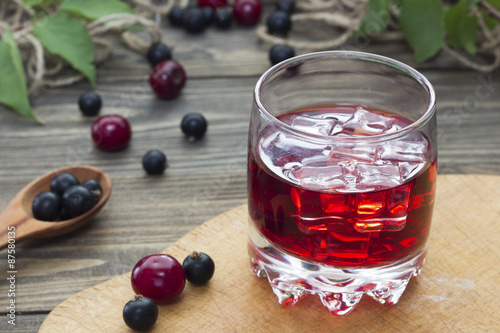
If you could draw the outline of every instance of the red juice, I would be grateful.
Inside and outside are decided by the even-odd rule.
[[[394,263],[422,250],[429,235],[436,181],[436,155],[424,133],[416,132],[399,139],[380,143],[360,144],[349,142],[327,144],[314,142],[302,142],[269,125],[260,133],[255,150],[249,150],[248,167],[249,211],[251,220],[258,231],[271,243],[284,251],[307,261],[341,267],[374,267]],[[410,120],[397,115],[375,109],[345,105],[302,109],[279,116],[279,120],[299,130],[322,136],[343,138],[357,136],[370,136],[394,132],[410,124]]]

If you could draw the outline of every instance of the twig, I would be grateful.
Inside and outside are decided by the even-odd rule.
[[[487,1],[483,0],[479,2],[478,5],[479,6],[483,8],[488,12],[489,16],[490,16],[500,21],[500,12],[497,10],[490,4]]]

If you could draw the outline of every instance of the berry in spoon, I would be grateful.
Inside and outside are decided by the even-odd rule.
[[[35,218],[39,220],[46,221],[54,221],[60,216],[61,212],[61,199],[56,193],[49,191],[38,193],[34,199],[32,203],[32,212]]]

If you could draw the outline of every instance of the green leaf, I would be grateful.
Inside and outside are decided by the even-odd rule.
[[[451,46],[456,49],[464,49],[471,54],[476,54],[476,44],[475,46],[478,23],[477,17],[471,16],[468,8],[464,6],[464,1],[461,1],[449,8],[445,14],[445,27],[448,39]]]
[[[34,25],[33,30],[35,35],[43,45],[50,53],[58,55],[66,60],[73,67],[87,77],[93,87],[95,86],[96,76],[96,71],[95,67],[92,63],[94,58],[94,45],[90,36],[85,26],[78,19],[67,14],[59,12],[46,17]]]
[[[20,53],[11,31],[12,30],[8,29],[3,33],[3,38],[0,42],[0,72],[0,103],[1,103],[13,109],[23,116],[28,117],[40,123],[42,122],[34,115],[28,97],[25,74]]]
[[[129,5],[118,0],[84,0],[86,1],[78,0],[64,0],[60,7],[60,10],[89,20],[95,20],[107,15],[119,13],[134,13],[132,9]]]
[[[60,1],[54,0],[23,0],[23,6],[26,7],[30,7],[44,5],[51,2],[55,3]]]
[[[481,1],[482,0],[463,0],[465,1],[461,1],[464,5],[466,8],[470,8],[471,6],[475,5]]]
[[[415,58],[417,62],[422,62],[434,56],[441,48],[444,43],[444,8],[441,0],[400,0],[401,10],[399,18],[399,22],[406,39],[415,52]]]
[[[386,30],[388,23],[389,23],[390,7],[392,0],[370,0],[369,7],[365,15],[358,31],[354,35],[354,37],[365,35],[375,34]]]

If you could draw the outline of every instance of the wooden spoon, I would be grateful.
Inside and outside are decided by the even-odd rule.
[[[25,186],[12,200],[6,208],[0,215],[0,249],[6,248],[9,242],[9,238],[15,239],[15,243],[31,239],[47,238],[68,233],[84,225],[96,215],[103,207],[110,197],[112,185],[110,177],[104,172],[96,168],[88,166],[71,166],[57,169],[34,180]],[[50,190],[50,183],[54,176],[63,172],[68,172],[74,175],[81,183],[86,180],[91,179],[95,179],[100,185],[102,189],[102,196],[98,203],[89,211],[77,217],[68,220],[51,222],[38,220],[33,217],[31,205],[34,198],[41,192]]]

